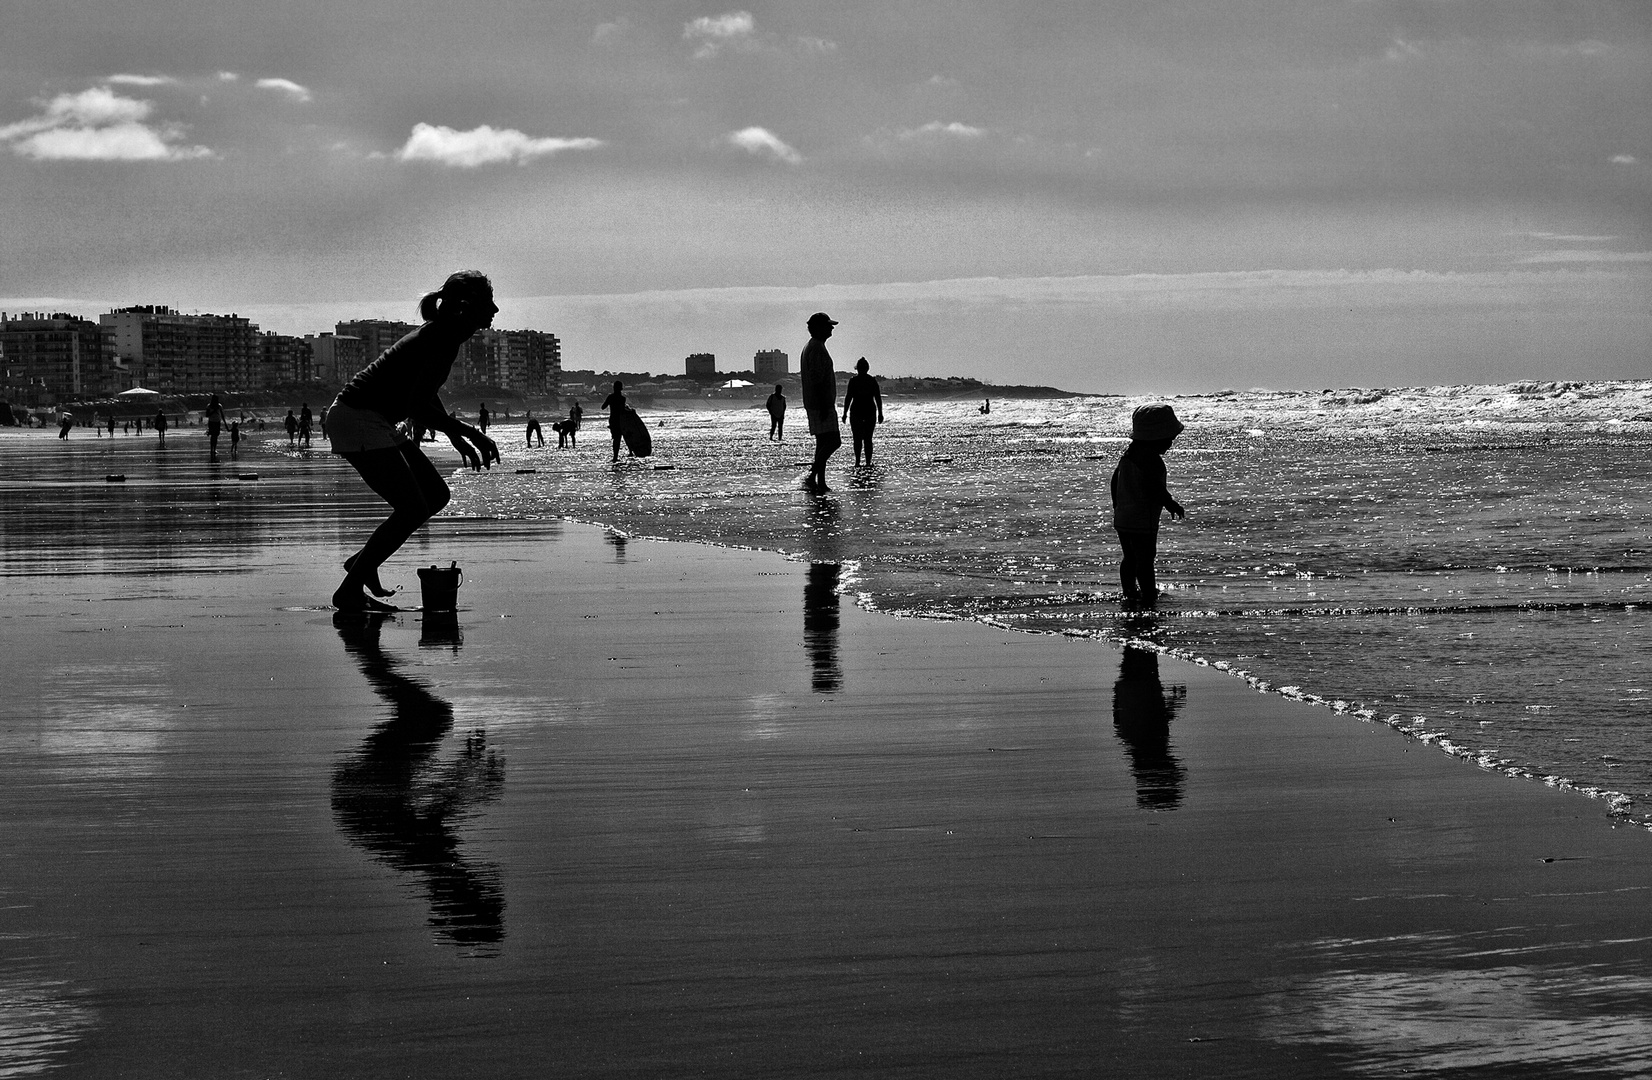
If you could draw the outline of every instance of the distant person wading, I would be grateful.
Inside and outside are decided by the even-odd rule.
[[[882,410],[881,393],[877,379],[868,373],[869,362],[863,357],[856,362],[857,374],[848,381],[842,409],[842,418],[850,424],[856,465],[861,465],[863,452],[866,466],[872,465],[873,445],[873,433],[876,426],[884,422]]]
[[[451,495],[447,485],[416,442],[409,441],[397,427],[403,421],[444,433],[471,469],[482,469],[501,459],[496,444],[483,433],[448,413],[437,393],[448,377],[461,345],[475,332],[490,325],[497,310],[490,281],[478,271],[461,271],[450,276],[439,291],[425,295],[418,306],[424,324],[398,341],[352,379],[334,401],[328,414],[328,434],[334,451],[345,457],[373,490],[392,506],[392,514],[345,564],[346,576],[333,596],[333,605],[342,611],[395,610],[375,598],[392,595],[379,580],[379,568],[422,525],[446,505]]]

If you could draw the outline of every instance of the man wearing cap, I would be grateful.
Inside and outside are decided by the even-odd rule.
[[[811,337],[801,352],[799,370],[803,401],[810,432],[816,439],[816,451],[809,476],[805,483],[807,489],[818,493],[830,490],[825,481],[825,463],[842,443],[836,409],[836,384],[831,357],[825,345],[826,339],[832,335],[836,322],[823,312],[815,312],[806,323]]]

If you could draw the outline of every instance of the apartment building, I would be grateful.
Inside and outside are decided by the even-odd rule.
[[[99,324],[69,313],[0,313],[0,385],[7,400],[45,405],[61,398],[102,395],[129,388],[126,373],[108,365],[104,359],[103,340]]]
[[[157,304],[119,309],[99,316],[103,353],[116,368],[129,373],[132,383],[165,393],[189,393],[256,389],[265,385],[264,370],[265,347],[257,325],[237,315],[185,314]]]

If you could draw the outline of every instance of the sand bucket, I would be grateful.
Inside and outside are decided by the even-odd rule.
[[[424,611],[455,611],[457,607],[457,591],[462,581],[462,572],[455,562],[447,569],[434,566],[417,570],[421,583],[422,605]]]

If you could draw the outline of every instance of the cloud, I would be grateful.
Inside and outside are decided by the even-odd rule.
[[[1652,252],[1615,252],[1603,250],[1559,250],[1537,253],[1520,259],[1521,264],[1600,263],[1652,263]]]
[[[599,45],[608,45],[618,41],[629,33],[630,27],[629,21],[623,17],[615,21],[602,23],[596,26],[592,34],[592,43]]]
[[[444,126],[419,123],[414,125],[408,140],[395,156],[402,161],[427,161],[455,167],[472,168],[487,164],[513,161],[522,165],[533,159],[568,150],[590,149],[603,145],[602,141],[594,138],[531,137],[516,129],[496,129],[486,124],[468,131],[460,131]]]
[[[111,84],[115,84],[148,87],[176,84],[177,79],[169,76],[151,76],[132,74],[115,74],[107,77],[104,81]]]
[[[696,59],[710,59],[726,49],[744,53],[791,53],[820,56],[834,52],[837,47],[835,42],[813,36],[797,36],[786,42],[775,34],[758,32],[752,14],[742,10],[715,16],[701,16],[684,25],[684,40],[699,42],[694,55]]]
[[[95,87],[76,94],[60,94],[44,104],[41,116],[0,127],[0,141],[9,142],[15,153],[38,160],[132,161],[137,160],[176,161],[212,156],[212,151],[205,147],[180,145],[184,133],[180,125],[149,123],[154,104],[146,100],[123,97],[107,87]]]
[[[1620,154],[1614,156],[1610,159],[1613,164],[1628,165],[1638,164],[1638,160],[1635,156],[1626,154]]]
[[[932,121],[917,128],[905,129],[896,132],[896,138],[907,141],[933,136],[940,136],[967,139],[977,139],[986,135],[986,129],[972,126],[956,121],[944,124],[939,121]]]
[[[229,82],[234,82],[238,80],[240,76],[236,73],[231,71],[221,71],[216,75],[220,81]]]
[[[726,138],[729,143],[757,156],[766,156],[790,164],[799,164],[803,159],[800,153],[763,127],[753,126],[729,134]]]
[[[254,84],[257,88],[272,90],[284,93],[301,103],[309,103],[312,99],[312,94],[306,87],[285,78],[260,78]]]
[[[749,12],[736,11],[717,16],[701,16],[684,25],[684,40],[697,41],[701,44],[694,55],[701,58],[713,56],[727,44],[738,48],[754,41],[755,19]]]

